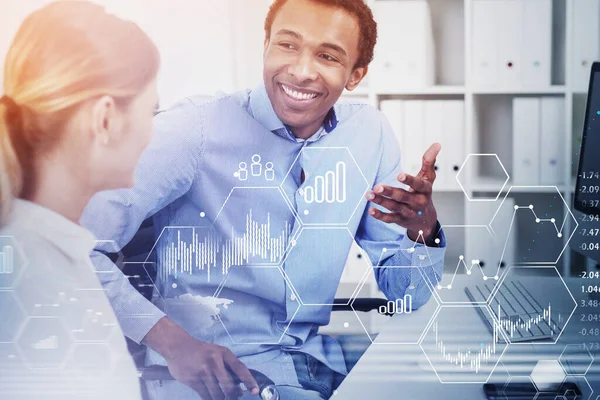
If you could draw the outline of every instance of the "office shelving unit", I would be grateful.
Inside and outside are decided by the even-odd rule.
[[[427,100],[452,99],[463,99],[465,103],[466,154],[496,153],[510,176],[512,169],[512,99],[516,97],[549,96],[565,98],[565,118],[563,154],[565,170],[560,182],[556,182],[556,186],[570,208],[573,203],[575,177],[586,97],[585,89],[574,87],[570,60],[573,46],[573,5],[576,0],[552,0],[552,77],[550,85],[543,87],[479,87],[470,80],[473,56],[473,0],[428,0],[431,10],[435,41],[437,80],[436,85],[418,90],[413,89],[397,92],[376,92],[370,89],[367,81],[355,92],[346,92],[344,96],[350,98],[360,98],[376,107],[385,99],[422,99]],[[443,224],[469,224],[473,217],[472,208],[476,208],[476,203],[470,202],[457,188],[439,187],[434,186],[434,201]],[[500,200],[513,184],[510,180],[504,187],[502,178],[493,167],[482,162],[477,171],[470,169],[465,178],[466,191],[470,198],[490,197],[501,190]],[[510,196],[525,200],[528,196],[552,203],[555,190],[551,188],[532,189],[519,187],[511,190]],[[577,269],[581,264],[581,258],[567,247],[556,267],[566,276],[574,272],[572,260],[577,260]],[[563,243],[567,241],[576,225],[567,222],[563,236]],[[462,243],[466,238],[448,238]],[[387,0],[369,0],[370,4]],[[522,251],[517,244],[517,255]]]

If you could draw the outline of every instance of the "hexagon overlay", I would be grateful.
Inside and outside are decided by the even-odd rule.
[[[538,391],[535,385],[529,376],[512,376],[504,389],[505,396],[509,399],[514,396],[512,389],[514,386],[518,386],[520,395],[519,399],[526,400],[534,400],[538,395]]]
[[[330,283],[339,281],[346,265],[347,257],[354,239],[350,231],[344,227],[306,227],[301,230],[296,239],[292,240],[290,248],[282,265],[283,272],[299,297],[302,305],[321,306],[329,306],[333,304],[337,286]],[[356,270],[347,272],[355,276],[363,277],[366,272],[371,270],[372,266],[366,256],[352,265]],[[334,249],[328,248],[322,244],[332,242],[343,244]],[[303,269],[302,265],[316,265],[320,268]],[[322,274],[327,274],[328,279],[322,279]],[[310,276],[305,275],[312,270],[314,275]],[[360,286],[360,281],[356,281],[356,288]]]
[[[20,302],[17,300],[12,291],[0,291],[0,310],[2,310],[2,323],[0,323],[0,341],[5,343],[12,342],[23,325],[27,317]]]
[[[516,235],[521,249],[514,260],[514,264],[547,265],[557,263],[567,247],[569,242],[577,230],[578,224],[568,205],[557,187],[521,186],[512,186],[507,192],[490,223],[490,227],[495,234],[501,237],[507,237],[511,235]],[[568,219],[573,227],[571,235],[566,240],[563,236],[567,223]],[[552,193],[532,193],[543,189],[552,189]],[[505,216],[513,214],[509,225],[505,222]],[[528,189],[528,193],[519,193],[514,191],[521,188]],[[508,200],[514,199],[514,203]]]
[[[281,186],[284,193],[290,204],[296,206],[298,217],[304,225],[346,225],[365,196],[369,188],[369,184],[348,148],[318,147],[304,147],[292,165]],[[301,171],[304,171],[304,181],[296,192],[290,193],[283,189],[286,187],[296,187],[296,181],[299,181]]]
[[[420,344],[424,353],[438,377],[441,383],[486,383],[495,369],[498,362],[507,348],[507,344],[499,328],[491,329],[481,319],[479,313],[490,313],[486,306],[478,305],[468,306],[464,305],[456,306],[443,305],[427,330]]]
[[[566,374],[571,375],[585,375],[589,370],[594,360],[594,358],[585,344],[567,344],[563,350],[559,358],[559,361]]]
[[[469,201],[495,201],[499,198],[500,194],[508,182],[510,178],[507,172],[497,154],[469,154],[457,174],[455,178]],[[480,175],[480,169],[487,169],[490,176],[497,176],[502,178],[492,180],[492,184],[489,191],[496,192],[496,198],[471,198],[470,193],[472,190],[470,183]]]
[[[291,293],[291,299],[296,298],[279,268],[271,266],[238,266],[231,268],[225,279],[214,294],[212,306],[214,308],[213,313],[223,326],[233,343],[240,344],[278,344],[301,306],[298,300],[293,300],[296,306],[291,317],[287,320],[287,311],[277,306],[280,301],[276,296],[281,293]],[[274,337],[271,332],[272,327],[264,327],[252,322],[252,313],[247,310],[258,309],[264,310],[268,308],[273,320],[277,322],[278,335]],[[264,289],[266,298],[249,298],[245,292],[263,284],[263,282],[269,282],[269,287]],[[234,330],[227,328],[234,323],[238,329]]]
[[[21,246],[15,238],[11,236],[0,236],[0,289],[10,289],[14,288],[23,271],[27,265],[27,259]]]
[[[504,245],[505,240],[494,235],[487,225],[448,225],[442,227],[447,237],[461,238],[455,241],[448,241],[444,263],[444,269],[447,274],[442,281],[438,283],[430,282],[435,289],[436,294],[444,304],[486,304],[497,282],[503,274],[508,261]],[[458,284],[456,289],[454,285],[457,278],[468,285],[476,285],[488,287],[488,291],[473,293],[478,297],[468,298],[464,292],[464,285]]]
[[[21,332],[16,340],[17,345],[23,354],[26,363],[32,368],[49,368],[53,369],[60,368],[63,364],[68,354],[73,343],[67,330],[58,317],[31,317],[27,321]]]
[[[489,303],[489,307],[495,320],[499,323],[504,333],[511,344],[528,344],[532,341],[523,340],[521,332],[525,332],[529,329],[536,334],[545,333],[551,336],[548,341],[539,343],[552,344],[556,343],[578,305],[555,266],[521,266],[510,268],[498,286],[497,291],[493,293]],[[504,296],[508,296],[512,304],[523,304],[522,308],[512,310],[505,305]],[[544,288],[537,293],[531,294],[530,290],[536,285]],[[534,274],[533,276],[523,276],[527,272]],[[525,293],[530,292],[531,296]]]
[[[352,301],[350,304],[366,334],[373,344],[418,344],[427,327],[439,308],[439,303],[433,294],[425,276],[422,271],[422,267],[416,266],[375,266],[374,269],[380,273],[386,273],[387,270],[402,270],[411,276],[412,282],[417,282],[422,287],[417,289],[427,290],[431,296],[429,300],[437,304],[436,308],[426,308],[426,312],[422,310],[413,304],[411,295],[409,294],[399,299],[390,299],[386,307],[380,307],[379,314],[401,314],[406,323],[404,325],[411,325],[411,330],[404,330],[397,335],[393,335],[396,339],[392,341],[386,342],[379,341],[375,342],[376,332],[370,332],[369,319],[368,314],[355,310]],[[430,313],[429,318],[422,318],[422,312]],[[365,273],[361,286],[366,282],[368,277]]]
[[[594,391],[590,384],[585,376],[578,376],[568,375],[565,379],[558,392],[563,395],[566,399],[573,400],[591,400],[593,396]],[[575,388],[574,390],[571,385],[576,385],[581,393],[578,395]]]
[[[545,392],[556,391],[560,386],[566,376],[562,368],[557,360],[539,360],[530,374],[532,380],[538,391]]]

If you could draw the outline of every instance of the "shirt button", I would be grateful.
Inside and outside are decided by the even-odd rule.
[[[292,301],[296,301],[296,297],[294,293],[292,293],[290,297],[291,302]]]

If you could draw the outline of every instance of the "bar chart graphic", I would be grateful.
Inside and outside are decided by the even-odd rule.
[[[11,245],[6,245],[1,248],[0,255],[0,274],[12,274],[14,271],[14,249]]]
[[[284,223],[283,229],[279,230],[273,229],[270,214],[266,214],[266,221],[260,222],[255,220],[251,209],[246,215],[244,232],[237,232],[232,228],[228,235],[219,234],[215,229],[205,229],[193,227],[167,228],[167,234],[162,234],[158,242],[158,258],[159,266],[158,271],[159,277],[166,281],[170,276],[189,275],[200,273],[206,274],[206,278],[209,283],[215,269],[224,277],[232,266],[236,266],[256,264],[276,264],[283,256],[288,244],[292,228],[288,222]]]
[[[331,204],[336,203],[345,203],[347,198],[347,170],[345,162],[338,162],[334,171],[328,171],[323,175],[315,176],[313,185],[302,188],[304,200],[307,204],[318,203],[318,204],[325,203]]]

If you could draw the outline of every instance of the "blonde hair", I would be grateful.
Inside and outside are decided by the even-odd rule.
[[[73,113],[83,102],[106,95],[113,97],[120,107],[125,107],[157,76],[160,60],[158,51],[150,39],[135,23],[123,20],[106,12],[102,6],[86,1],[66,0],[52,3],[30,14],[20,27],[12,43],[6,59],[4,77],[4,101],[0,101],[0,225],[10,211],[12,200],[22,195],[24,185],[29,179],[32,156],[47,149],[59,141],[61,132]]]

